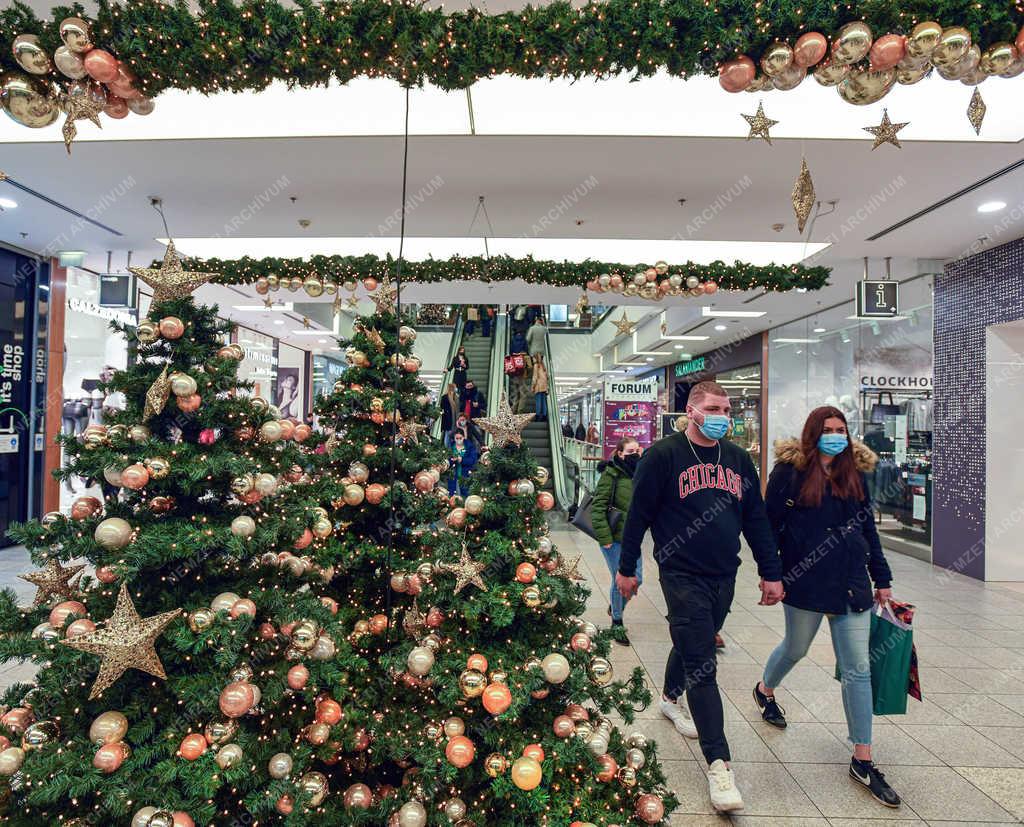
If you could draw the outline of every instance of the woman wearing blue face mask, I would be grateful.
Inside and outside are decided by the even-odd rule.
[[[773,693],[793,666],[806,654],[824,617],[828,619],[834,651],[841,676],[841,688],[850,741],[855,749],[848,774],[886,807],[899,807],[900,800],[871,760],[872,700],[869,648],[871,607],[891,600],[891,573],[880,546],[864,474],[874,468],[877,458],[865,445],[850,442],[845,415],[837,408],[826,406],[811,411],[800,439],[776,443],[777,463],[771,474],[765,497],[768,515],[781,552],[784,584],[785,638],[768,658],[762,679],[752,691],[765,722],[783,729],[787,723]]]

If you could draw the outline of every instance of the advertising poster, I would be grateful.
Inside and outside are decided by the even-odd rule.
[[[657,438],[657,405],[658,385],[656,379],[652,377],[641,381],[613,380],[605,383],[604,398],[604,435],[603,455],[605,459],[611,456],[619,440],[625,437],[635,438],[645,451]]]

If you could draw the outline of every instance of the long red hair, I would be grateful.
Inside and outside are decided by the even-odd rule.
[[[826,484],[830,483],[833,496],[843,499],[863,499],[864,493],[860,472],[856,466],[852,443],[843,451],[832,459],[829,476],[826,474],[818,457],[819,453],[818,442],[827,419],[834,418],[841,420],[849,431],[846,418],[841,410],[832,406],[822,406],[813,410],[808,417],[801,436],[801,452],[807,464],[803,471],[803,480],[798,498],[800,505],[816,507],[820,505],[825,492]]]

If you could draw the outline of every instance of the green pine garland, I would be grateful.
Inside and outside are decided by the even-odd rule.
[[[296,0],[296,10],[273,0],[203,2],[195,16],[184,2],[159,3],[140,0],[123,4],[100,0],[93,40],[128,63],[139,77],[142,91],[151,96],[169,88],[203,92],[260,90],[275,80],[308,87],[365,76],[387,76],[413,86],[428,82],[446,90],[465,88],[482,79],[503,74],[525,77],[602,77],[623,73],[644,77],[663,69],[674,76],[715,75],[720,62],[744,53],[756,59],[776,39],[791,41],[806,31],[819,31],[830,38],[842,24],[863,19],[875,34],[908,33],[915,23],[926,20],[966,27],[983,50],[996,41],[1013,41],[1024,20],[1020,7],[1004,0],[874,0],[858,3],[726,0],[608,0],[575,9],[565,1],[490,16],[474,9],[451,13],[417,4],[369,0]],[[17,34],[36,33],[49,53],[61,45],[58,29],[61,19],[84,11],[80,5],[54,8],[51,19],[43,21],[20,2],[0,13],[0,70],[17,70],[9,45]]]
[[[430,283],[460,281],[505,282],[520,279],[530,284],[582,288],[590,281],[604,274],[618,274],[627,280],[635,273],[647,269],[651,264],[624,264],[590,261],[580,263],[545,261],[528,258],[519,259],[502,256],[490,258],[456,256],[446,260],[402,261],[403,280],[418,283]],[[276,276],[279,280],[312,278],[333,280],[337,283],[371,277],[380,280],[394,272],[396,262],[390,257],[383,259],[370,255],[357,257],[315,255],[306,260],[269,257],[257,260],[246,257],[234,260],[185,258],[184,265],[187,269],[220,274],[214,281],[225,284],[250,284],[262,277]],[[822,266],[788,265],[755,265],[739,262],[730,265],[720,261],[705,265],[690,262],[669,267],[668,275],[694,276],[702,283],[713,280],[723,290],[744,291],[759,288],[774,292],[784,292],[795,289],[818,290],[827,284],[830,268]]]

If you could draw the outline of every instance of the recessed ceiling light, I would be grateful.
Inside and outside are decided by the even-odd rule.
[[[274,321],[273,319],[273,324],[278,325],[284,325],[286,321],[279,319],[275,319]]]
[[[677,350],[682,350],[686,347],[684,345],[678,344],[673,347]]]
[[[811,338],[776,338],[772,340],[777,343],[788,344],[815,344],[820,343],[820,340]]]
[[[727,330],[727,326],[724,324],[718,324],[713,327],[717,331],[723,331]]]
[[[825,333],[827,329],[819,326],[820,327],[815,327],[813,330],[814,333]]]
[[[765,316],[768,311],[727,310],[729,309],[716,309],[706,306],[702,308],[702,317],[709,317],[744,318],[759,318]]]
[[[18,203],[12,199],[6,198],[0,198],[0,208],[5,209],[13,209],[18,207]]]
[[[321,344],[326,344],[328,340],[326,339],[320,339],[317,341]]]
[[[994,201],[985,202],[978,206],[977,211],[980,213],[990,213],[999,211],[1003,209],[1007,206],[1006,202],[998,200],[992,200]]]
[[[652,362],[654,361],[653,357],[646,357],[645,360],[647,362]]]

